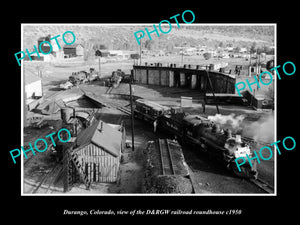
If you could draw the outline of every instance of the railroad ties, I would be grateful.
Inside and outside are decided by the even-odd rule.
[[[272,186],[268,184],[264,181],[260,179],[250,179],[250,183],[251,182],[257,186],[265,192],[271,194],[275,193],[274,192],[274,187],[272,187]]]
[[[42,193],[46,194],[50,189],[56,181],[58,176],[59,176],[62,171],[63,168],[62,167],[60,164],[58,164],[46,173],[45,174],[39,182],[32,192],[32,194],[38,194]]]
[[[168,139],[158,139],[159,150],[160,152],[160,156],[162,168],[162,174],[165,175],[176,175],[175,172],[174,166],[172,158],[172,153],[171,153],[168,141]]]

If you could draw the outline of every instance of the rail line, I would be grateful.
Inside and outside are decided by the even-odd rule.
[[[106,105],[109,107],[114,108],[125,113],[129,115],[131,115],[131,110],[127,108],[124,106],[120,105],[116,103],[110,103]]]
[[[175,175],[175,172],[172,157],[170,150],[169,144],[167,139],[158,139],[158,143],[160,154],[161,163],[162,167],[162,171],[163,175]]]
[[[38,192],[41,193],[41,188],[45,189],[44,190],[44,193],[46,193],[48,192],[50,188],[53,184],[58,176],[61,172],[63,168],[61,164],[58,164],[55,166],[48,172],[43,176],[39,183],[32,192],[34,194]],[[45,187],[41,185],[45,184]]]
[[[259,179],[250,179],[249,181],[254,184],[267,193],[273,194],[274,192],[274,187],[271,186],[264,181],[258,178]]]
[[[31,153],[29,158],[28,156],[26,160],[24,156],[22,157],[24,157],[24,161],[23,165],[26,166],[27,166],[28,163],[32,160],[34,155],[32,154],[34,153]],[[42,144],[38,144],[37,147],[39,149],[44,149],[45,147],[44,141]],[[46,150],[45,151],[49,150],[52,146],[54,144],[49,144]],[[24,150],[27,150],[28,149],[26,145],[26,149]],[[28,155],[27,153],[26,155]]]
[[[243,135],[242,140],[246,142],[254,144],[252,143],[258,143],[262,145],[269,146],[270,144],[266,142],[261,141],[257,141],[252,138],[244,136]]]

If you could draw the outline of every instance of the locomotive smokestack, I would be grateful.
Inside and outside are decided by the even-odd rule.
[[[220,126],[218,124],[214,124],[212,128],[212,132],[217,133],[221,132],[220,131]]]
[[[227,139],[232,137],[232,131],[229,129],[225,129],[224,133]]]

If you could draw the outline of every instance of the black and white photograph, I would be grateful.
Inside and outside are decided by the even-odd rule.
[[[24,86],[23,103],[23,147],[26,153],[22,156],[22,194],[27,195],[125,195],[129,194],[158,195],[276,195],[276,146],[258,151],[263,147],[275,142],[276,92],[274,85],[277,79],[273,69],[276,65],[276,24],[180,24],[166,23],[159,26],[142,24],[22,24],[23,46],[27,53],[16,55],[21,59]]]
[[[295,6],[286,2],[280,4],[250,1],[237,4],[226,2],[198,2],[194,7],[178,2],[169,4],[113,2],[113,8],[104,2],[56,3],[26,3],[28,7],[12,7],[14,12],[2,18],[4,55],[1,66],[6,69],[2,76],[3,94],[1,108],[3,113],[2,164],[4,208],[3,215],[8,218],[19,218],[26,222],[34,224],[47,222],[54,223],[103,223],[105,219],[111,223],[120,219],[121,223],[131,223],[137,220],[162,223],[165,218],[169,223],[178,222],[214,223],[214,219],[232,223],[239,222],[272,223],[280,218],[290,220],[297,216],[297,194],[298,156],[296,143],[298,130],[297,87],[297,67],[298,45]]]

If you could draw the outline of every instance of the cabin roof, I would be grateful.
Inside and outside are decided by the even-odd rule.
[[[76,151],[81,149],[85,146],[89,144],[93,144],[103,149],[107,152],[115,157],[119,157],[120,153],[122,138],[122,132],[117,129],[116,127],[112,126],[109,124],[99,120],[95,122],[89,127],[80,133],[77,138],[77,143],[78,147],[74,150]]]

